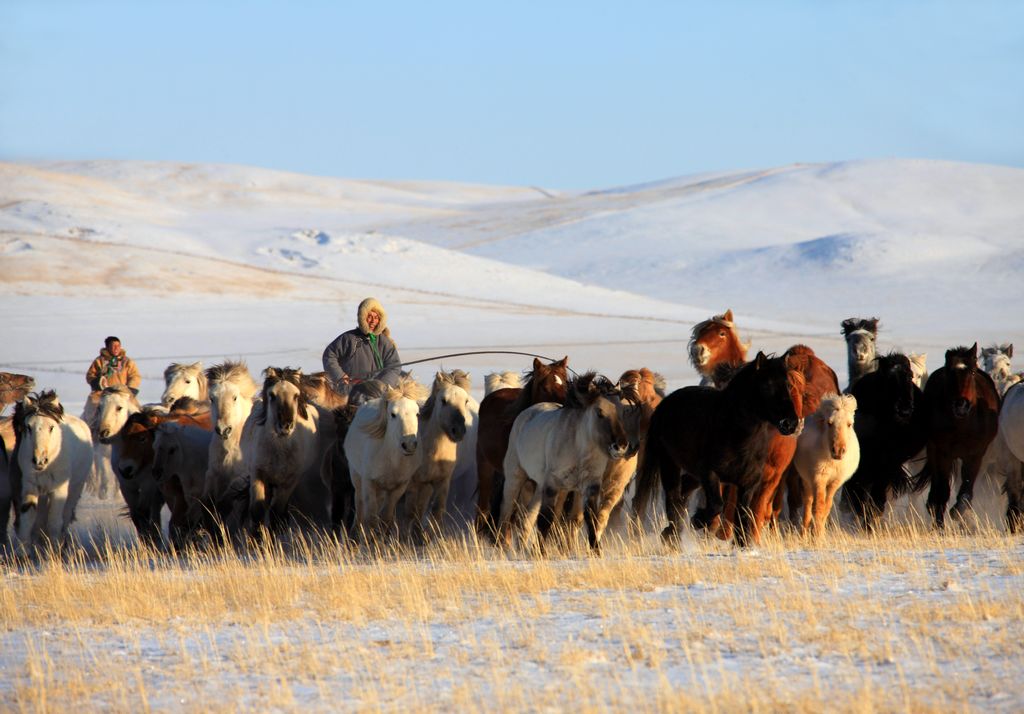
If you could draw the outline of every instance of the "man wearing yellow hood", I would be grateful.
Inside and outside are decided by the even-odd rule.
[[[351,385],[375,379],[396,387],[399,381],[401,362],[395,344],[391,339],[387,324],[387,315],[379,301],[369,296],[360,303],[357,313],[358,327],[341,334],[325,348],[322,359],[324,369],[337,392],[347,393]]]

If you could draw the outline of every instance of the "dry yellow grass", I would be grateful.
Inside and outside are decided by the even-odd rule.
[[[678,552],[653,541],[610,544],[602,558],[580,553],[547,557],[512,557],[472,541],[442,540],[424,549],[355,549],[328,539],[255,549],[246,554],[187,552],[174,557],[133,547],[106,547],[89,557],[45,558],[34,567],[7,565],[0,595],[0,659],[7,677],[0,689],[0,708],[31,712],[102,709],[119,711],[272,709],[433,710],[855,711],[1012,710],[1021,707],[1020,621],[1024,621],[1024,578],[1020,540],[993,532],[964,535],[901,530],[862,536],[833,532],[820,542],[774,537],[754,552],[738,553],[716,541],[688,540]]]

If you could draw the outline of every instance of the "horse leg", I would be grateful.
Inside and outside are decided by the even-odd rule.
[[[566,545],[571,549],[577,545],[580,530],[584,520],[584,512],[586,504],[586,494],[580,490],[573,491],[573,499],[565,535],[565,539]]]
[[[949,499],[951,489],[950,482],[952,467],[952,459],[942,453],[933,460],[929,458],[933,467],[931,474],[931,486],[927,501],[927,506],[935,521],[935,526],[939,529],[944,528],[945,509]]]
[[[522,526],[522,542],[524,545],[534,541],[537,520],[543,500],[543,489],[538,484],[534,489],[532,494],[525,508]]]
[[[720,516],[723,512],[724,503],[722,495],[723,491],[722,484],[716,473],[710,472],[702,482],[705,495],[705,506],[692,517],[692,524],[694,528],[700,530],[708,528],[716,516]],[[737,495],[738,503],[741,495],[738,491]],[[734,523],[738,522],[737,518]]]
[[[824,532],[826,522],[829,512],[831,504],[831,497],[834,492],[830,493],[829,486],[826,482],[819,480],[816,484],[814,503],[814,534],[815,538],[821,538]]]
[[[803,508],[801,534],[803,536],[807,536],[811,529],[814,516],[814,501],[816,490],[810,485],[803,485],[801,492],[803,502],[801,504]]]
[[[963,458],[961,468],[961,484],[956,501],[952,509],[952,514],[963,519],[970,508],[973,497],[973,491],[976,479],[981,467],[984,456],[984,451]]]
[[[775,505],[777,519],[781,512],[783,496],[784,494],[788,509],[788,520],[794,527],[800,523],[798,519],[799,509],[804,502],[803,483],[796,468],[791,465],[787,470],[785,477],[786,484],[785,495],[780,487],[777,492]]]
[[[727,484],[722,486],[724,505],[721,514],[717,517],[709,519],[710,524],[709,528],[715,532],[716,537],[726,542],[732,538],[736,515],[737,499],[738,489],[733,485]]]
[[[69,491],[69,483],[65,480],[50,492],[48,499],[48,507],[46,529],[46,534],[51,548],[58,549],[63,539],[65,526],[64,517],[64,511]]]
[[[833,509],[835,496],[841,486],[841,482],[837,479],[829,484],[826,493],[826,499],[821,527],[822,533],[827,525],[828,519]]]
[[[301,474],[290,485],[286,486],[279,485],[274,487],[270,501],[270,522],[272,532],[279,533],[287,528],[289,520],[289,515],[288,510],[292,495],[297,487]]]
[[[267,485],[261,473],[259,471],[252,479],[250,485],[250,505],[249,505],[251,525],[253,530],[253,535],[259,538],[263,528],[267,509]]]
[[[753,528],[754,515],[750,508],[751,493],[749,489],[743,486],[739,486],[737,498],[737,516],[735,524],[735,541],[738,547],[743,548],[748,545]]]
[[[495,523],[491,517],[492,513],[492,504],[495,475],[495,469],[482,454],[479,448],[477,454],[478,490],[478,498],[476,524],[476,530],[479,535],[488,535],[492,537],[495,535]]]
[[[433,490],[431,484],[424,483],[410,484],[407,491],[406,512],[409,523],[409,539],[417,539],[421,542],[425,542],[425,533],[423,522]]]
[[[503,486],[504,494],[502,500],[500,517],[498,523],[496,540],[497,544],[507,547],[511,545],[511,517],[517,505],[524,487],[528,479],[525,470],[518,468],[506,477]],[[534,497],[539,493],[542,498],[542,489],[535,487]]]
[[[384,502],[383,525],[387,533],[390,538],[397,538],[398,534],[398,525],[396,516],[398,503],[406,492],[407,488],[395,488],[388,492],[384,498]],[[425,488],[428,500],[430,493],[430,487]]]
[[[451,474],[449,476],[436,483],[433,490],[435,499],[432,510],[432,522],[431,527],[439,534],[443,529],[447,512],[447,505],[448,497],[451,485]]]
[[[620,506],[625,490],[629,483],[633,470],[627,467],[613,471],[611,475],[603,481],[597,493],[598,508],[595,513],[592,507],[594,499],[587,499],[591,506],[587,513],[592,514],[590,526],[590,546],[595,550],[599,549],[599,544],[614,509]]]
[[[1024,525],[1024,513],[1021,512],[1024,505],[1024,462],[1018,462],[1012,470],[1007,473],[1004,488],[1008,498],[1007,515],[1007,526],[1010,533],[1017,533]]]
[[[26,479],[23,484],[20,509],[20,517],[17,529],[18,538],[24,548],[29,545],[38,514],[40,496],[37,485],[34,481],[30,481]]]

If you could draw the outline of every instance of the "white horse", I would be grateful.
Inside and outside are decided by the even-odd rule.
[[[320,411],[308,402],[301,388],[302,371],[297,369],[268,367],[264,372],[265,379],[262,391],[262,403],[251,412],[244,428],[242,453],[250,480],[249,501],[250,519],[257,534],[261,525],[276,527],[283,524],[288,513],[292,496],[302,481],[312,478],[319,484],[322,455],[321,441],[318,437]],[[327,502],[322,504],[325,521]],[[270,523],[265,522],[268,515],[268,500]]]
[[[202,361],[190,364],[172,363],[164,370],[165,389],[160,400],[165,407],[169,407],[178,399],[182,397],[190,397],[198,401],[208,401],[208,390],[207,379],[202,366]]]
[[[420,463],[418,427],[419,402],[428,396],[426,389],[410,378],[403,378],[397,387],[389,387],[382,398],[372,400],[360,406],[346,435],[343,446],[355,491],[357,527],[365,534],[378,531],[382,526],[393,529],[395,525],[395,513],[398,502],[406,491]]]
[[[803,503],[802,533],[807,534],[813,524],[813,533],[816,538],[822,535],[833,505],[834,496],[840,487],[851,478],[859,465],[860,457],[859,442],[853,427],[857,405],[855,396],[830,394],[823,397],[816,412],[807,420],[798,438],[793,464],[802,483]]]
[[[196,507],[211,514],[215,513],[222,519],[227,515],[224,500],[234,484],[247,475],[242,449],[242,440],[247,421],[258,399],[259,387],[244,363],[229,361],[206,370],[215,436],[209,441],[208,465],[200,502]],[[201,516],[194,511],[190,516],[190,520],[195,520]]]
[[[610,461],[625,458],[629,449],[629,441],[615,399],[619,391],[610,381],[589,372],[571,381],[568,388],[565,406],[547,402],[534,405],[520,414],[513,424],[504,463],[505,482],[499,527],[499,542],[511,544],[511,516],[517,507],[525,507],[520,540],[525,543],[532,538],[545,490],[575,493],[570,524],[570,537],[582,525],[584,504],[590,497],[590,491],[599,487]]]
[[[491,373],[485,376],[485,396],[500,389],[509,388],[522,388],[522,379],[519,373],[512,371],[499,372]]]
[[[441,371],[436,374],[431,393],[419,412],[419,437],[420,463],[412,478],[406,500],[406,507],[413,532],[422,534],[424,517],[433,499],[432,528],[440,528],[446,510],[452,477],[456,464],[459,444],[466,437],[468,425],[472,420],[469,377],[463,371],[456,370],[450,373]]]
[[[44,391],[36,397],[28,396],[21,402],[22,433],[18,454],[19,466],[22,472],[21,513],[18,536],[24,546],[36,545],[38,533],[34,530],[38,516],[45,518],[45,535],[54,547],[62,541],[73,518],[76,507],[93,466],[93,445],[89,426],[79,418],[65,413],[54,391]]]
[[[94,448],[94,468],[91,476],[86,486],[87,491],[93,493],[102,500],[108,500],[117,490],[117,482],[111,461],[111,445],[100,440],[99,435],[99,416],[100,406],[103,390],[91,392],[86,401],[81,417],[90,427]]]

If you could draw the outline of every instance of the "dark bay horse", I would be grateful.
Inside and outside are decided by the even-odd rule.
[[[706,387],[686,387],[670,394],[656,408],[652,417],[638,474],[637,501],[644,504],[660,479],[665,489],[665,504],[669,525],[662,534],[665,539],[679,537],[689,495],[700,485],[704,489],[706,504],[693,518],[695,527],[706,527],[723,511],[722,484],[734,484],[738,490],[738,509],[735,532],[737,545],[744,546],[750,534],[750,497],[761,481],[772,434],[792,435],[798,427],[805,379],[801,373],[788,367],[783,357],[770,358],[759,352],[755,359],[740,370],[723,390]]]
[[[950,495],[955,459],[961,459],[961,485],[951,514],[962,517],[970,507],[974,484],[986,451],[997,434],[1000,403],[999,393],[992,378],[978,367],[977,343],[970,347],[957,347],[946,351],[944,365],[929,376],[924,395],[925,409],[928,421],[927,466],[918,478],[918,486],[923,487],[929,478],[931,483],[927,504],[938,528],[943,528],[946,506]]]
[[[532,371],[522,388],[510,388],[500,389],[486,396],[480,405],[478,435],[476,449],[478,476],[478,505],[476,526],[478,533],[494,536],[500,510],[504,483],[503,464],[513,423],[519,414],[532,405],[543,402],[565,403],[566,393],[568,356],[547,366],[535,357]]]
[[[877,369],[865,375],[854,384],[850,392],[858,401],[854,427],[862,451],[858,468],[843,489],[845,499],[864,527],[872,527],[876,519],[883,515],[889,496],[897,496],[910,490],[913,484],[903,465],[924,450],[929,432],[922,391],[914,384],[910,360],[904,354],[893,353],[878,357]]]

